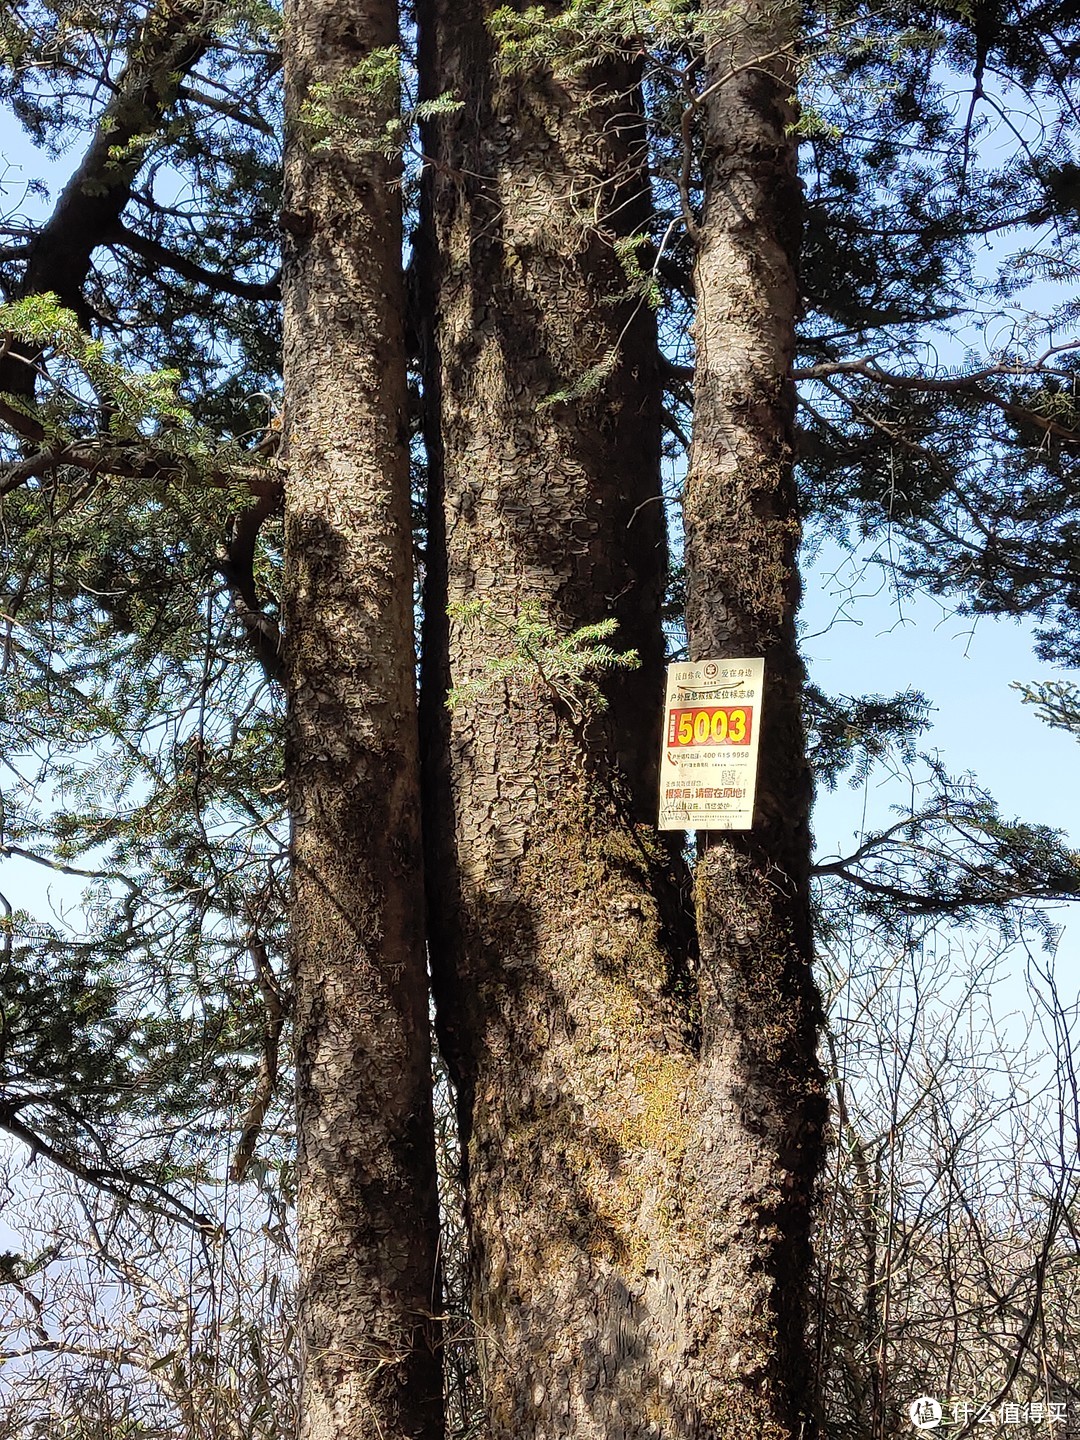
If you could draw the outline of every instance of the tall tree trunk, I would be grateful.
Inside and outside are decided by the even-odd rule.
[[[788,1433],[789,1412],[762,1392],[798,1345],[772,1334],[773,1352],[749,1351],[747,1312],[764,1288],[716,1247],[733,1243],[772,1259],[773,1193],[747,1163],[733,1172],[732,1129],[745,1127],[743,1162],[759,1158],[758,1115],[738,1108],[717,1046],[720,1029],[762,1022],[762,1006],[718,1020],[732,958],[709,937],[712,973],[696,977],[693,918],[680,890],[681,867],[655,836],[661,661],[659,602],[666,563],[659,491],[657,352],[652,314],[628,288],[617,242],[646,224],[650,205],[633,67],[607,60],[566,80],[545,69],[503,76],[486,23],[494,6],[427,0],[422,9],[422,69],[428,94],[454,93],[464,108],[431,128],[426,311],[436,318],[427,384],[435,426],[422,720],[426,748],[431,929],[442,1041],[459,1087],[467,1157],[478,1332],[492,1435],[498,1440],[623,1440]],[[544,665],[520,657],[516,678],[471,692],[448,716],[444,692],[482,677],[489,658],[511,649],[506,631],[528,600],[561,632],[612,614],[643,659],[637,671],[607,683],[608,713],[581,717],[554,693]],[[745,872],[747,913],[766,907],[757,870]]]
[[[613,245],[648,219],[634,73],[614,64],[571,83],[540,74],[502,76],[485,22],[495,5],[429,0],[422,9],[422,69],[429,94],[452,91],[465,105],[428,137],[429,275],[424,311],[438,319],[427,393],[440,423],[432,449],[431,568],[425,613],[423,724],[426,744],[431,942],[441,1039],[458,1088],[467,1161],[477,1329],[491,1432],[496,1439],[644,1436],[666,1410],[651,1326],[675,1326],[662,1234],[670,1204],[666,1160],[678,1146],[680,1095],[693,1061],[680,997],[687,985],[688,927],[672,864],[647,824],[654,810],[662,654],[659,608],[667,564],[659,476],[658,358],[652,312],[631,289]],[[609,711],[580,717],[551,693],[537,668],[446,714],[445,690],[481,676],[488,657],[513,648],[503,631],[530,601],[561,633],[612,615],[621,623],[615,644],[638,648],[642,665],[606,684]],[[484,607],[472,624],[455,608],[472,600]]]
[[[704,1346],[730,1358],[730,1414],[737,1434],[805,1435],[814,1411],[805,1329],[811,1200],[821,1160],[824,1092],[815,1052],[820,1004],[810,973],[809,858],[810,783],[801,718],[802,671],[794,637],[799,588],[796,553],[800,533],[793,473],[794,388],[790,378],[796,318],[800,199],[792,98],[796,7],[743,0],[736,20],[723,0],[708,0],[703,144],[704,200],[696,254],[696,360],[692,454],[684,501],[690,658],[765,657],[765,676],[757,801],[752,831],[701,835],[696,882],[702,985],[703,1075],[718,1115],[711,1166],[718,1182],[707,1199],[720,1323]]]
[[[437,1217],[431,1100],[414,675],[409,481],[399,187],[390,164],[355,138],[366,133],[376,144],[394,108],[378,87],[357,86],[355,66],[375,49],[397,44],[396,7],[387,0],[294,0],[286,8],[285,51],[287,146],[284,224],[289,233],[285,268],[286,666],[289,700],[287,767],[293,826],[292,954],[295,968],[299,1155],[298,1188],[302,1436],[307,1440],[399,1440],[441,1436],[441,1385],[435,1330]],[[324,113],[318,130],[302,122],[301,107],[309,99]]]

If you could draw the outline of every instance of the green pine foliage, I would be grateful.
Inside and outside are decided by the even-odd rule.
[[[1063,730],[1080,739],[1080,686],[1068,681],[1053,681],[1035,684],[1015,683],[1013,687],[1019,691],[1023,702],[1036,707],[1036,712],[1043,721],[1051,727]]]
[[[416,70],[401,46],[376,48],[333,83],[316,83],[301,109],[300,121],[315,152],[359,158],[372,152],[392,159],[400,158],[412,142],[417,126],[461,107],[448,93],[427,101],[418,99]],[[370,121],[371,113],[379,117],[374,127]]]
[[[257,976],[256,943],[282,974],[286,835],[281,800],[281,694],[253,653],[235,604],[236,567],[273,633],[280,536],[273,497],[279,483],[268,426],[278,382],[277,233],[280,146],[278,18],[272,7],[249,3],[207,7],[208,40],[159,127],[103,148],[98,174],[86,176],[87,193],[104,193],[137,150],[140,167],[122,217],[100,237],[73,309],[48,290],[26,292],[24,276],[57,199],[38,181],[21,191],[8,170],[5,242],[0,247],[0,329],[6,334],[0,446],[3,545],[0,555],[0,850],[5,968],[0,1026],[0,1125],[76,1176],[192,1221],[188,1181],[222,1174],[223,1153],[236,1139],[265,1050],[267,973]],[[0,26],[0,98],[43,152],[58,161],[87,154],[106,107],[125,84],[125,57],[144,31],[144,12],[126,4],[84,8],[31,1],[5,9]],[[270,1161],[284,1153],[273,1137],[288,1107],[286,1075],[264,1133]],[[265,506],[249,555],[240,554],[234,538],[260,496]],[[51,883],[52,911],[19,895],[32,873]],[[32,367],[35,394],[12,390]]]
[[[634,650],[618,651],[606,643],[618,629],[618,621],[609,618],[566,633],[545,616],[536,601],[524,601],[517,613],[502,614],[489,602],[475,600],[451,607],[450,620],[464,626],[478,626],[491,640],[494,649],[505,652],[490,656],[478,674],[450,691],[446,703],[451,710],[465,708],[504,690],[521,697],[522,703],[547,701],[578,724],[606,709],[607,701],[596,677],[613,670],[635,668],[640,658]]]
[[[802,477],[811,527],[847,544],[880,543],[897,584],[939,594],[964,614],[1013,615],[1038,621],[1040,655],[1075,664],[1077,469],[1080,435],[1075,402],[1078,311],[1066,286],[1078,262],[1076,99],[1077,20],[1070,7],[1025,0],[1011,5],[941,5],[883,12],[852,6],[831,13],[844,36],[837,51],[811,62],[804,90],[814,127],[806,142],[807,228],[803,256],[808,313],[802,336]]]
[[[6,499],[5,518],[38,568],[9,578],[21,588],[7,623],[0,745],[5,761],[2,853],[72,877],[84,894],[62,924],[33,920],[16,904],[6,923],[17,1006],[3,1014],[6,1059],[1,1102],[75,1168],[102,1169],[96,1136],[135,1124],[144,1138],[116,1169],[115,1184],[133,1169],[145,1177],[206,1166],[206,1145],[225,1127],[237,1128],[261,1058],[264,1021],[249,942],[256,934],[282,968],[285,837],[280,795],[280,703],[234,631],[213,558],[231,505],[227,494],[167,484],[143,492],[79,478],[71,487],[24,488]],[[169,1115],[178,1127],[155,1149],[153,1115]],[[33,1048],[39,1059],[31,1080],[18,1057]]]

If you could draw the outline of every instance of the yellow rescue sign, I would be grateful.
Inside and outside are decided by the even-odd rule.
[[[764,671],[763,659],[735,659],[681,663],[669,666],[660,778],[660,830],[696,829],[752,829]]]

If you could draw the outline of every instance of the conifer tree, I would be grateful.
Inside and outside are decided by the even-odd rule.
[[[177,1],[87,9],[29,0],[0,21],[5,101],[40,146],[81,156],[52,208],[12,205],[1,250],[3,475],[4,857],[52,867],[94,887],[79,936],[6,900],[1,1126],[77,1178],[213,1233],[214,1131],[228,1127],[234,1172],[291,1190],[288,1069],[278,1062],[291,1007],[296,1033],[305,1434],[439,1435],[435,1222],[418,814],[425,809],[428,932],[439,1036],[457,1088],[471,1228],[475,1334],[493,1436],[795,1435],[816,1421],[803,1337],[809,1204],[821,1147],[822,1077],[812,1051],[819,1006],[810,978],[808,793],[795,640],[796,457],[808,525],[848,545],[886,538],[893,576],[981,613],[1034,616],[1046,656],[1075,660],[1075,303],[1015,325],[1007,344],[934,363],[927,326],[970,346],[972,315],[1020,302],[1031,279],[1076,271],[1076,20],[1065,1],[878,10],[577,0],[546,6],[419,4],[423,191],[409,293],[401,275],[402,109],[397,11],[382,3],[291,5],[283,38],[289,127],[281,131],[277,21],[271,11]],[[1052,830],[1005,820],[985,794],[933,767],[930,801],[819,870],[824,890],[895,938],[912,915],[1008,918],[1017,902],[1080,891],[1077,856]],[[747,835],[705,835],[694,863],[655,832],[655,766],[664,650],[766,657],[768,679],[758,813]],[[808,691],[810,761],[825,783],[914,743],[927,714],[921,697],[831,697]],[[426,434],[421,748],[415,732],[408,461],[418,457],[404,369],[415,342]],[[684,551],[671,566],[661,460],[689,450]],[[980,270],[980,242],[1015,233],[1018,242],[993,281]],[[1020,141],[1006,160],[979,140],[1002,112]],[[1031,695],[1067,722],[1073,694],[1066,685]],[[277,303],[285,292],[284,408]]]

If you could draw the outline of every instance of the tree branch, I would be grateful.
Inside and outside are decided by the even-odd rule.
[[[253,1098],[242,1124],[240,1137],[228,1177],[235,1182],[242,1181],[251,1163],[263,1124],[277,1086],[279,1046],[286,1013],[283,997],[264,945],[257,934],[251,933],[248,943],[256,978],[265,1008],[264,1044]]]
[[[1014,420],[1041,429],[1044,433],[1074,444],[1080,444],[1080,432],[994,393],[983,382],[994,378],[1034,376],[1045,372],[1046,362],[1057,354],[1080,347],[1080,340],[1050,349],[1032,363],[1025,365],[1004,363],[988,366],[967,375],[936,377],[899,374],[881,369],[872,358],[822,363],[793,371],[794,381],[825,380],[841,375],[853,375],[893,389],[923,393],[956,393],[969,395],[982,403],[995,407]]]
[[[131,199],[134,182],[163,119],[177,98],[181,81],[204,54],[214,34],[212,6],[202,0],[161,0],[148,14],[82,160],[64,188],[48,221],[33,237],[20,291],[23,296],[55,293],[63,305],[87,321],[83,290],[94,250],[103,243]],[[13,363],[11,355],[0,367],[0,390],[25,396],[33,394],[34,371]]]
[[[63,1171],[103,1192],[130,1203],[138,1203],[144,1208],[173,1220],[180,1220],[201,1233],[211,1233],[216,1229],[213,1220],[206,1214],[193,1209],[173,1195],[166,1187],[129,1172],[88,1165],[76,1157],[63,1153],[18,1118],[19,1101],[4,1100],[0,1105],[0,1128],[29,1148],[32,1157],[42,1156]],[[135,1192],[145,1191],[145,1198],[139,1198]]]
[[[181,85],[178,91],[178,97],[191,103],[201,105],[221,115],[234,120],[272,139],[276,137],[276,130],[265,118],[254,111],[248,109],[239,102],[208,94],[205,89],[198,89],[190,85]]]
[[[255,301],[280,299],[280,272],[267,282],[250,282],[239,280],[227,274],[210,270],[187,258],[172,251],[152,238],[139,234],[118,222],[105,239],[110,243],[131,251],[156,265],[170,270],[182,278],[216,291]]]
[[[254,577],[255,548],[262,523],[281,507],[283,493],[280,488],[262,495],[255,504],[233,518],[230,533],[218,557],[218,569],[229,588],[234,612],[237,616],[268,680],[284,682],[284,671],[280,647],[280,633],[276,620],[262,608]]]
[[[85,439],[47,446],[0,469],[0,498],[51,469],[62,466],[73,466],[96,476],[102,475],[128,479],[180,481],[221,490],[242,484],[254,496],[272,503],[271,510],[281,502],[282,486],[280,475],[267,465],[203,467],[193,459],[156,448],[151,441],[119,443],[102,440]],[[20,439],[39,444],[46,439],[46,432],[38,421],[0,399],[0,418]]]

